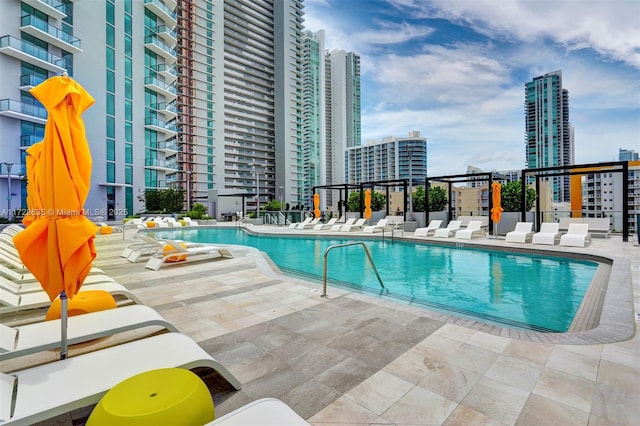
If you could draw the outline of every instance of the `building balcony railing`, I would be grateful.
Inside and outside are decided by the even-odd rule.
[[[20,139],[20,145],[21,149],[26,149],[33,145],[34,144],[39,142],[43,140],[43,136],[31,135],[22,135]]]
[[[177,172],[178,170],[177,166],[175,167],[171,167],[173,166],[172,162],[168,162],[162,159],[146,158],[145,161],[145,167],[151,169],[167,172]]]
[[[162,19],[169,28],[175,28],[177,21],[177,13],[170,9],[164,4],[158,0],[145,0],[144,3],[146,8]],[[168,3],[172,3],[171,1]]]
[[[156,72],[162,76],[167,82],[172,83],[176,81],[177,77],[177,73],[176,69],[175,64],[170,65],[162,63],[156,66]]]
[[[174,100],[174,102],[163,102],[151,105],[150,107],[155,110],[160,114],[162,114],[167,121],[172,120],[176,118],[178,114],[178,110],[176,105]]]
[[[64,18],[67,16],[64,10],[64,6],[60,0],[22,0],[22,2],[46,14],[47,15],[59,20]]]
[[[27,104],[17,101],[9,99],[2,99],[0,102],[0,116],[3,116],[32,122],[42,124],[46,124],[47,114],[46,109],[40,106]]]
[[[10,174],[12,180],[22,179],[26,174],[26,167],[24,164],[16,163],[11,163],[11,170]],[[8,179],[9,175],[8,168],[4,163],[0,163],[0,178]]]
[[[157,35],[166,43],[173,48],[177,42],[177,32],[173,29],[170,28],[165,25],[159,25],[155,30]]]
[[[154,35],[150,35],[145,38],[144,46],[158,55],[164,58],[165,62],[169,63],[173,63],[177,60],[177,55],[175,50],[165,43],[158,37]]]
[[[21,25],[20,30],[68,52],[77,53],[83,52],[80,46],[80,40],[73,36],[51,25],[46,21],[39,18],[33,15],[26,15],[21,17]]]
[[[181,151],[180,147],[178,146],[176,138],[171,138],[171,139],[164,141],[157,142],[152,144],[152,148],[156,148],[157,150],[165,152],[166,155],[173,155]]]
[[[157,118],[151,117],[147,117],[145,120],[145,128],[161,133],[165,134],[169,138],[174,137],[178,134],[178,130],[174,122],[166,122]]]
[[[55,73],[61,74],[65,71],[64,64],[64,60],[60,57],[51,53],[44,49],[30,42],[24,41],[10,35],[0,36],[0,53],[2,53],[33,65],[46,69]]]
[[[20,89],[26,91],[27,91],[43,82],[46,78],[46,77],[34,74],[28,74],[20,76]]]
[[[177,91],[175,85],[170,85],[161,80],[156,77],[145,77],[145,87],[155,91],[160,94],[164,95],[167,102],[171,102],[176,99],[177,95]]]

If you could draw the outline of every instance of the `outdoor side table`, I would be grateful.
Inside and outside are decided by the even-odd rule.
[[[76,294],[73,298],[67,301],[67,308],[68,316],[73,316],[93,312],[116,308],[117,304],[114,298],[109,292],[102,290],[85,290]],[[61,302],[58,297],[52,303],[47,312],[45,319],[48,320],[59,319],[61,316]]]
[[[207,386],[196,374],[187,369],[175,368],[164,368],[145,372],[131,377],[119,383],[106,393],[93,410],[87,422],[87,426],[107,425],[111,426],[130,425],[201,425],[211,422],[215,417],[214,404]]]

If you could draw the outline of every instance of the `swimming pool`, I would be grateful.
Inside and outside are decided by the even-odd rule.
[[[348,246],[331,251],[328,256],[328,278],[332,285],[342,285],[362,291],[384,295],[444,312],[513,328],[550,332],[567,332],[598,266],[596,262],[528,254],[521,254],[464,247],[443,246],[375,239],[365,241],[386,288],[382,290],[361,246]],[[328,238],[251,235],[240,228],[213,228],[157,230],[159,237],[192,241],[251,246],[267,253],[283,272],[316,280],[322,280],[325,250],[330,246],[355,240],[351,238]]]

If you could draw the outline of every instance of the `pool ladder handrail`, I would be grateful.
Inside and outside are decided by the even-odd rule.
[[[321,296],[322,297],[328,298],[327,291],[327,279],[328,257],[329,252],[334,249],[337,248],[355,245],[361,245],[364,249],[366,255],[377,277],[382,289],[386,289],[378,272],[369,250],[364,242],[351,242],[347,243],[339,244],[329,246],[324,253],[324,260],[323,283],[323,292]]]

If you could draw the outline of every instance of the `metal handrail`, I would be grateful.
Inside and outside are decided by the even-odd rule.
[[[374,262],[368,249],[366,245],[362,242],[351,242],[329,246],[325,251],[324,256],[324,262],[323,285],[323,292],[321,296],[327,298],[327,279],[328,253],[332,250],[336,248],[355,245],[361,245],[364,249],[366,254],[381,285],[382,289],[386,289],[378,272]]]

